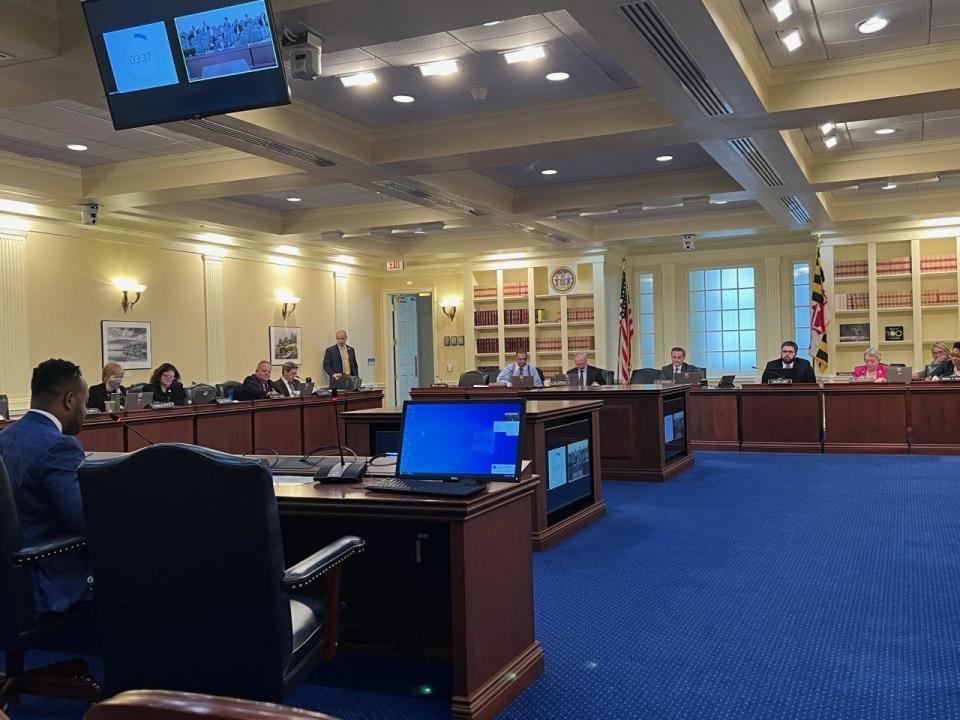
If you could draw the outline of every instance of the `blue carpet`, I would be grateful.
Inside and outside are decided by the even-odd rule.
[[[664,484],[605,482],[609,516],[535,559],[536,623],[547,661],[546,675],[500,716],[502,720],[610,718],[876,720],[911,718],[960,719],[960,458],[933,457],[699,453],[696,468]],[[316,709],[350,720],[448,718],[449,682],[440,668],[341,655],[297,690],[289,704]],[[84,709],[73,703],[27,697],[12,719],[76,720]]]

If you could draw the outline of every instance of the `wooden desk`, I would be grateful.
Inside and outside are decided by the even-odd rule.
[[[905,453],[909,451],[907,432],[907,386],[900,384],[852,383],[825,383],[823,387],[825,433],[824,438],[824,452],[842,452]]]
[[[530,517],[538,480],[530,477],[519,483],[491,483],[486,493],[467,499],[437,498],[369,493],[354,485],[281,485],[276,488],[288,564],[343,534],[355,534],[367,540],[366,551],[345,565],[341,595],[349,610],[344,616],[345,640],[353,646],[364,639],[369,645],[406,646],[427,657],[444,659],[451,664],[453,684],[452,717],[491,720],[544,673],[544,653],[534,634],[533,582]]]
[[[909,400],[908,410],[911,429],[911,453],[926,454],[960,454],[960,384],[952,382],[911,383],[908,390]]]
[[[822,452],[821,435],[821,390],[818,384],[744,384],[740,390],[740,399],[742,450],[747,451],[778,452]]]
[[[602,498],[602,459],[600,451],[600,414],[603,403],[595,401],[528,401],[526,407],[523,457],[531,459],[533,472],[543,478],[534,496],[532,511],[532,537],[534,550],[541,551],[553,545],[606,514],[606,505]],[[554,518],[548,518],[547,451],[545,438],[548,428],[588,417],[591,423],[593,441],[591,447],[593,468],[592,481],[593,500],[566,515],[560,513]],[[355,411],[344,413],[346,445],[360,455],[370,455],[383,451],[373,446],[373,434],[378,430],[400,430],[402,409],[397,406]],[[416,395],[433,399],[464,399],[457,393],[442,394],[434,392]]]
[[[691,448],[695,450],[740,450],[740,392],[736,389],[727,389],[698,387],[692,387],[687,400],[688,406],[688,428]]]

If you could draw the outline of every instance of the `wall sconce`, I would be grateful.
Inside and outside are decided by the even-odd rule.
[[[457,307],[457,299],[447,298],[441,304],[441,310],[448,318],[452,322],[455,318]]]
[[[121,306],[125,314],[141,299],[142,293],[146,290],[146,286],[131,280],[114,280],[113,285],[122,292],[122,297]],[[131,301],[128,296],[132,293],[136,293],[135,298]]]
[[[295,311],[297,305],[300,301],[299,297],[295,296],[288,292],[278,292],[275,299],[282,304],[282,309],[281,311],[284,322],[287,318],[291,314]]]

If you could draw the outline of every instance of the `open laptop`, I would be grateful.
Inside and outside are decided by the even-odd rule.
[[[216,401],[217,392],[215,387],[207,385],[199,385],[192,388],[192,404],[197,405],[210,404]]]
[[[515,387],[531,388],[534,387],[533,376],[510,376],[509,379],[510,386]]]
[[[700,384],[701,378],[701,373],[698,371],[692,371],[690,372],[682,372],[677,375],[677,383],[682,384],[687,384],[696,385]]]
[[[909,384],[912,377],[912,367],[889,366],[887,370],[887,383],[898,383]]]
[[[462,497],[484,492],[486,483],[493,481],[519,481],[525,412],[525,401],[517,398],[506,400],[466,400],[462,401],[418,400],[405,402],[402,415],[400,448],[397,459],[397,477],[366,484],[366,489],[374,491],[458,496]]]
[[[724,389],[731,389],[735,388],[734,380],[736,376],[734,375],[723,375],[718,383],[717,388]]]
[[[153,401],[153,392],[149,391],[145,392],[134,392],[128,391],[125,396],[124,409],[127,411],[142,410],[147,408]]]

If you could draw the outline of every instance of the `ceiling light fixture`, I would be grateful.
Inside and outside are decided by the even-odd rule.
[[[662,155],[656,157],[656,161],[662,163],[669,162],[673,160],[673,156],[669,155]]]
[[[563,210],[557,210],[554,215],[555,219],[572,219],[581,217],[583,215],[583,211],[579,209],[565,209]]]
[[[555,175],[559,172],[555,169],[545,169],[540,171],[542,175],[549,176]]]
[[[504,21],[502,20],[491,20],[493,21],[488,21],[481,24],[485,27],[490,27],[495,26],[500,24]]]
[[[789,0],[780,0],[769,7],[770,12],[772,13],[778,22],[782,22],[788,18],[793,14],[793,10]]]
[[[395,102],[403,104],[413,103],[416,99],[412,96],[399,94],[401,95],[394,95],[392,99]]]
[[[302,201],[301,197],[294,196],[286,197],[286,201],[292,203],[297,203]]]
[[[534,45],[508,51],[504,51],[501,53],[508,64],[513,64],[517,63],[534,61],[545,57],[545,50],[543,45]]]
[[[376,75],[372,72],[365,71],[347,75],[341,76],[340,81],[344,87],[349,87],[366,86],[374,84],[378,82]]]
[[[88,150],[88,146],[81,144],[71,143],[66,146],[69,150],[77,152],[83,152]]]
[[[778,36],[788,52],[793,52],[803,45],[803,40],[799,28],[795,28],[783,34],[778,32]]]
[[[833,122],[827,122],[820,125],[819,128],[820,133],[825,136],[830,134],[834,130],[836,126]]]
[[[884,136],[893,134],[898,131],[894,128],[880,128],[873,131],[876,135]]]
[[[838,138],[835,136],[829,136],[825,137],[823,141],[826,148],[831,149],[838,145]]]
[[[880,16],[875,16],[856,24],[856,27],[859,32],[865,34],[872,34],[884,29],[889,24],[889,20]]]
[[[723,205],[727,204],[727,200],[711,198],[709,202],[714,205]]]
[[[882,189],[880,190],[892,190],[897,188],[897,184],[892,182],[888,182],[880,188]]]
[[[565,81],[570,77],[569,73],[565,72],[551,72],[546,75],[545,78],[550,81],[555,82]]]
[[[417,65],[423,77],[438,76],[444,76],[454,74],[460,70],[456,59],[448,59]]]

